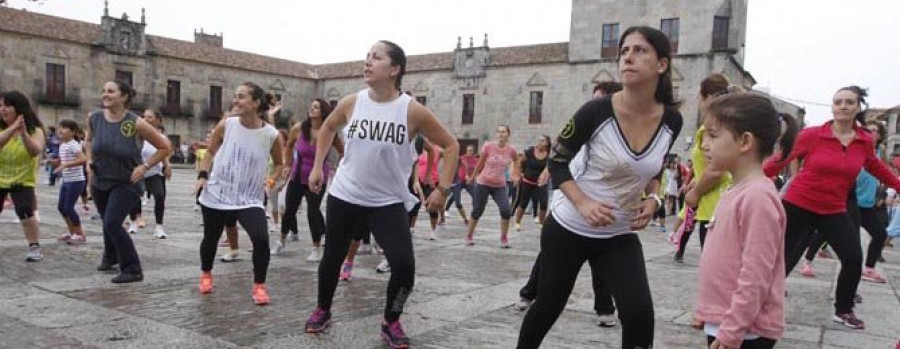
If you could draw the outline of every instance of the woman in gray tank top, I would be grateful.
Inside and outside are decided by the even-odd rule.
[[[89,114],[85,141],[89,168],[93,173],[91,187],[93,197],[103,221],[104,252],[101,263],[98,267],[98,271],[111,271],[114,265],[119,264],[120,275],[112,279],[112,283],[129,283],[143,280],[142,268],[133,241],[122,226],[123,221],[136,205],[140,205],[140,187],[145,173],[171,154],[171,147],[167,139],[152,126],[127,108],[136,92],[126,82],[106,82],[101,93],[103,109]],[[146,162],[142,161],[141,150],[144,139],[158,149],[155,154]]]

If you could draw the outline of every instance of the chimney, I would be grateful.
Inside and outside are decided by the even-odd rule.
[[[223,46],[223,36],[221,33],[217,35],[215,34],[206,34],[201,27],[200,32],[194,31],[194,43],[212,46],[222,48]]]

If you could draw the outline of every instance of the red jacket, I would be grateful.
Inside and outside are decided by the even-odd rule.
[[[800,132],[791,153],[785,161],[778,161],[773,157],[765,162],[764,169],[766,176],[773,177],[794,159],[803,158],[803,163],[798,174],[792,179],[786,192],[783,197],[784,201],[818,214],[833,214],[846,212],[846,200],[860,170],[864,168],[884,184],[900,191],[900,180],[892,174],[888,167],[875,154],[873,140],[869,133],[855,126],[856,136],[845,149],[832,132],[831,121],[821,126],[806,128]]]

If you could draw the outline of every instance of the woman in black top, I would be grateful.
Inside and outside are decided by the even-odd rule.
[[[548,135],[541,135],[538,139],[537,144],[533,147],[527,148],[523,153],[518,156],[516,168],[523,172],[519,182],[515,204],[516,210],[515,215],[517,232],[521,230],[521,223],[525,210],[529,202],[536,202],[538,207],[538,218],[539,224],[543,224],[547,212],[548,196],[546,185],[549,178],[549,173],[547,170],[547,160],[550,144],[550,139]]]
[[[89,167],[93,173],[91,188],[93,197],[103,221],[104,253],[98,271],[111,271],[114,265],[119,264],[121,274],[111,280],[114,284],[143,281],[142,267],[133,242],[122,226],[122,222],[135,206],[140,205],[140,196],[143,177],[148,170],[168,157],[172,151],[168,140],[150,124],[126,108],[136,93],[126,82],[106,82],[100,95],[104,110],[92,112],[88,117],[85,145]],[[144,140],[150,142],[158,151],[146,162],[142,161],[141,150]]]

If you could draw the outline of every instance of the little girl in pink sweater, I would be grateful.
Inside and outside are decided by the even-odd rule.
[[[700,261],[698,293],[694,327],[705,330],[710,348],[772,348],[782,336],[784,329],[785,268],[784,252],[785,212],[774,184],[763,174],[762,161],[772,153],[777,142],[783,155],[789,153],[798,127],[792,116],[778,113],[768,98],[759,94],[738,92],[716,97],[706,105],[706,135],[701,146],[710,167],[730,172],[735,183],[722,197],[717,207]]]

